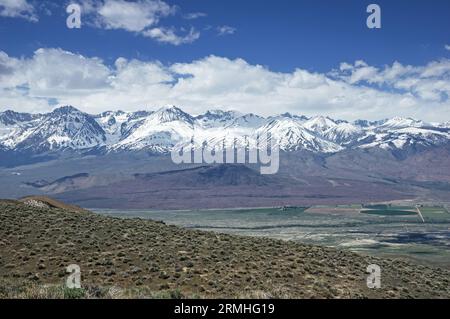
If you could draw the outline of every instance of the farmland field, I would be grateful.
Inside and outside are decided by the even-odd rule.
[[[365,214],[373,215],[390,216],[404,216],[417,215],[417,212],[411,211],[402,210],[390,209],[375,209],[371,210],[362,210],[361,212]]]

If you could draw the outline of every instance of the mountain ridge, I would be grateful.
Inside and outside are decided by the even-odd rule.
[[[377,121],[357,120],[352,122],[323,116],[308,117],[286,113],[265,118],[255,114],[244,114],[233,111],[212,110],[200,115],[192,116],[176,106],[167,106],[154,111],[125,112],[121,111],[108,111],[97,114],[90,114],[83,112],[72,106],[62,106],[49,113],[40,114],[20,113],[9,110],[0,113],[0,152],[26,152],[32,155],[70,151],[85,152],[102,149],[106,152],[130,152],[143,151],[160,154],[165,154],[195,138],[208,144],[221,145],[223,141],[229,143],[234,140],[249,141],[255,140],[257,135],[270,133],[282,150],[287,152],[305,150],[317,153],[336,153],[346,149],[382,148],[397,152],[409,152],[417,148],[436,146],[450,143],[450,122],[434,123],[427,123],[417,119],[396,117]]]

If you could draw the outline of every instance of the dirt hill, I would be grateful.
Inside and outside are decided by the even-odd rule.
[[[0,201],[0,297],[62,298],[67,297],[108,298],[148,297],[153,298],[193,298],[249,297],[267,298],[450,298],[450,272],[442,269],[414,265],[404,261],[374,258],[337,250],[269,239],[232,236],[184,229],[152,221],[136,219],[116,219],[82,211],[76,212],[62,208],[32,206],[16,201]],[[62,287],[67,275],[64,270],[71,264],[78,264],[81,268],[83,290],[75,295]],[[382,289],[371,290],[366,287],[366,269],[369,264],[378,264],[382,270]]]
[[[51,198],[44,196],[30,196],[19,199],[19,202],[23,203],[26,205],[34,207],[49,208],[56,208],[63,209],[67,211],[78,212],[88,212],[88,211],[80,207],[73,205],[67,204]]]

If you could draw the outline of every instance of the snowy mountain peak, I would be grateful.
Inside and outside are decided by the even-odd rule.
[[[284,113],[279,115],[282,117],[292,118],[294,116],[288,112]]]
[[[254,114],[253,113],[249,113],[241,116],[235,119],[231,124],[226,127],[231,128],[235,128],[239,127],[250,128],[257,128],[264,124],[266,120],[262,117]]]
[[[287,118],[294,119],[299,121],[304,122],[310,119],[311,118],[305,117],[307,116],[301,115],[302,116],[292,114],[288,112],[275,116],[271,117],[269,117],[269,120],[281,118]]]
[[[349,123],[342,122],[332,127],[325,131],[323,136],[327,139],[337,144],[342,145],[350,142],[355,140],[364,134],[364,132],[361,128]]]
[[[305,150],[313,152],[326,153],[338,152],[344,149],[361,148],[382,148],[396,151],[400,150],[411,151],[420,148],[450,143],[450,123],[426,123],[417,119],[396,117],[388,120],[372,121],[359,120],[352,123],[323,116],[308,118],[287,113],[267,118],[252,114],[242,114],[234,111],[212,110],[194,118],[176,106],[168,106],[155,111],[124,112],[120,111],[110,111],[95,115],[89,115],[72,106],[62,106],[46,114],[31,114],[8,111],[0,112],[0,150],[17,151],[25,151],[36,154],[66,150],[85,151],[101,147],[110,152],[127,151],[148,151],[165,154],[181,143],[190,141],[193,137],[212,144],[223,144],[222,141],[239,141],[242,145],[255,142],[258,135],[270,133],[282,150],[289,151]]]
[[[313,152],[333,153],[342,150],[342,147],[332,142],[315,135],[296,120],[291,118],[286,117],[284,118],[278,118],[272,120],[261,128],[257,130],[257,134],[269,134],[275,139],[282,150],[287,151],[292,151],[305,150]]]
[[[6,110],[8,111],[0,112],[0,124],[7,125],[14,125],[20,122],[25,122],[30,121],[37,117],[37,115],[34,115],[26,113],[20,113],[10,110]]]
[[[398,128],[415,127],[419,128],[428,125],[422,121],[411,118],[394,117],[386,121],[386,122],[379,126],[379,128],[390,128],[390,129],[394,128]]]
[[[239,112],[235,111],[226,111],[217,109],[215,110],[210,110],[205,113],[196,117],[199,119],[204,118],[211,118],[211,119],[215,118],[215,119],[227,117],[229,118],[234,117],[238,117],[243,115]]]
[[[389,120],[387,119],[380,120],[376,121],[372,121],[364,120],[358,119],[360,120],[355,120],[353,123],[354,125],[362,128],[366,128],[379,126],[387,122]]]
[[[94,115],[95,118],[99,118],[114,117],[126,115],[127,113],[123,111],[119,110],[117,111],[107,111],[97,115]]]
[[[68,105],[66,106],[62,106],[55,109],[50,113],[57,116],[59,115],[74,114],[79,114],[83,113],[78,109],[72,106]]]
[[[203,114],[196,117],[196,119],[200,124],[202,126],[206,128],[223,127],[228,125],[238,117],[242,116],[242,114],[238,112],[234,111],[211,110]]]
[[[175,106],[168,106],[161,108],[154,113],[149,116],[149,120],[153,122],[160,123],[160,124],[165,123],[171,122],[178,121],[186,122],[190,124],[194,124],[195,120],[192,116],[187,113],[186,113],[179,108]]]
[[[450,128],[450,121],[446,121],[448,122],[439,123],[437,126],[441,128]]]
[[[321,116],[315,116],[304,123],[304,127],[305,127],[310,130],[316,132],[320,134],[323,134],[324,132],[337,125],[333,120],[327,117]]]
[[[100,126],[90,115],[86,114],[71,106],[66,106],[55,109],[50,113],[42,115],[37,119],[28,124],[19,126],[2,139],[2,144],[10,149],[16,149],[27,150],[39,153],[56,150],[65,149],[88,149],[102,145],[106,140],[104,131]]]

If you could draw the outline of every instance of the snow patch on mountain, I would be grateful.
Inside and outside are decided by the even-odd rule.
[[[200,115],[195,118],[199,124],[201,126],[206,129],[213,128],[223,127],[228,126],[237,118],[242,116],[242,114],[238,112],[234,111],[211,110],[206,112],[205,114]]]
[[[323,137],[337,144],[342,145],[349,143],[357,139],[362,136],[364,132],[361,128],[346,122],[343,122],[331,127],[323,133]]]
[[[422,121],[410,118],[407,118],[395,117],[393,118],[388,120],[377,128],[382,129],[394,129],[412,127],[420,128],[421,127],[427,126],[428,124]]]
[[[162,108],[143,119],[142,123],[130,134],[124,139],[110,147],[111,150],[145,150],[165,153],[171,150],[177,144],[192,137],[197,126],[197,124],[194,118],[177,107],[171,106]]]
[[[334,127],[338,124],[331,119],[327,117],[321,116],[316,116],[303,123],[303,126],[309,130],[317,133],[321,135],[323,135],[325,132]]]
[[[63,149],[77,149],[81,150],[96,147],[102,145],[106,142],[105,132],[92,117],[87,114],[82,112],[71,106],[65,106],[56,109],[50,113],[31,121],[17,127],[14,132],[1,139],[3,145],[11,149],[16,148],[38,152],[42,152]]]
[[[369,148],[377,147],[390,150],[399,149],[404,149],[408,147],[415,147],[422,146],[426,147],[448,143],[450,139],[450,133],[436,130],[425,129],[414,127],[408,127],[399,129],[382,132],[383,133],[370,132],[365,139],[363,144],[358,147]]]
[[[303,125],[297,121],[291,118],[285,118],[283,119],[275,119],[256,131],[256,135],[269,134],[274,139],[279,146],[281,150],[288,151],[309,150],[307,151],[328,153],[337,152],[343,149],[342,147],[332,142],[326,140],[316,135]]]
[[[260,116],[251,113],[239,117],[234,120],[231,124],[226,127],[229,128],[241,128],[239,127],[255,129],[259,127],[265,123],[266,119]]]
[[[168,106],[155,111],[142,111],[136,112],[110,111],[95,115],[86,114],[71,106],[59,107],[49,114],[31,114],[8,111],[0,112],[0,150],[30,151],[37,154],[67,150],[82,151],[103,147],[108,152],[123,152],[146,151],[164,154],[181,145],[187,145],[194,139],[197,147],[223,147],[256,145],[257,137],[269,133],[277,145],[284,151],[293,151],[304,150],[320,153],[332,153],[351,148],[371,148],[375,147],[393,150],[405,150],[417,147],[425,147],[450,143],[450,122],[438,123],[428,123],[410,118],[395,118],[378,121],[357,120],[351,123],[322,116],[310,118],[287,113],[266,118],[253,114],[242,114],[238,112],[216,110],[194,117],[175,106]]]

